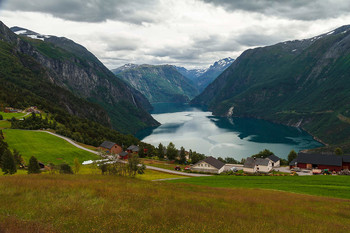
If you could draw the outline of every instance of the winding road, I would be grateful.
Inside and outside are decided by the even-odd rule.
[[[151,166],[147,165],[146,164],[146,169],[148,169],[162,172],[172,174],[186,176],[191,177],[195,177],[212,176],[210,175],[203,174],[189,173],[176,171]],[[60,138],[63,139],[74,146],[78,148],[94,154],[99,155],[99,152],[91,150],[79,145],[69,138],[63,136],[47,131],[41,130],[37,130],[40,132],[44,132]]]

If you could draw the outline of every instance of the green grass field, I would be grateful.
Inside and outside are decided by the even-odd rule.
[[[350,232],[350,201],[346,200],[267,190],[238,188],[234,189],[226,188],[216,188],[192,185],[144,181],[134,178],[104,175],[59,175],[42,174],[38,175],[0,176],[0,226],[1,232],[31,233],[36,232],[171,232],[293,232]]]
[[[22,119],[21,118],[26,115],[26,113],[9,113],[1,112],[0,110],[0,115],[2,115],[4,120],[8,119],[12,119],[10,118],[14,117],[18,119]]]
[[[82,162],[86,160],[96,159],[100,158],[98,156],[89,152],[80,149],[75,147],[64,140],[44,132],[32,131],[19,130],[11,129],[6,129],[2,131],[4,132],[5,140],[9,144],[10,149],[14,149],[18,150],[24,159],[28,162],[31,156],[35,156],[37,159],[45,164],[49,163],[60,164],[64,163],[73,164],[74,158],[78,158],[79,161]]]
[[[174,183],[182,183],[191,184],[214,187],[237,188],[248,188],[252,189],[256,188],[263,189],[271,189],[291,192],[308,194],[313,195],[334,197],[350,199],[350,176],[320,176],[285,176],[281,177],[277,176],[222,176],[200,177],[168,181]]]
[[[9,128],[11,128],[11,122],[10,122],[6,120],[1,120],[0,123],[0,129]]]

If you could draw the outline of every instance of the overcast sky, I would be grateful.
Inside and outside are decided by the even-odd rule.
[[[109,68],[116,68],[126,63],[147,64],[171,64],[183,66],[187,68],[203,68],[222,58],[229,57],[236,58],[246,49],[259,46],[270,45],[282,41],[307,38],[326,32],[346,24],[350,24],[350,0],[257,0],[253,1],[233,0],[0,0],[0,20],[10,27],[15,26],[23,27],[43,34],[67,37],[84,46],[93,53]]]

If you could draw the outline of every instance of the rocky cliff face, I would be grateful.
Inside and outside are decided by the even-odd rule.
[[[122,81],[117,78],[92,54],[86,50],[83,46],[79,45],[68,39],[51,36],[45,36],[41,39],[33,39],[27,35],[21,36],[17,36],[2,24],[2,29],[1,34],[3,39],[12,44],[16,44],[15,48],[17,52],[32,57],[46,69],[48,79],[53,83],[70,91],[76,95],[90,102],[97,104],[107,111],[113,127],[123,132],[134,132],[142,128],[149,126],[154,126],[159,124],[145,111],[151,109],[151,105],[142,94],[127,85]],[[23,28],[21,31],[30,31]],[[20,31],[16,27],[15,31]]]
[[[187,102],[198,94],[198,90],[194,86],[192,82],[178,72],[173,66],[167,65],[161,65],[157,66],[149,65],[144,65],[134,66],[127,65],[128,69],[124,66],[115,70],[117,76],[124,80],[131,86],[140,91],[149,101],[153,103],[160,102]]]
[[[349,82],[350,76],[350,26],[344,26],[326,34],[299,41],[288,41],[274,45],[245,51],[242,55],[196,98],[191,103],[207,105],[215,114],[225,116],[230,110],[233,116],[244,116],[262,118],[285,124],[303,127],[316,136],[329,143],[340,143],[350,138],[350,126],[339,118],[339,114],[349,117],[348,109],[350,105],[350,86]]]

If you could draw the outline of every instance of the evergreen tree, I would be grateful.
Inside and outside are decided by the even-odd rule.
[[[138,154],[140,158],[144,158],[145,156],[144,152],[144,148],[143,145],[139,145],[139,150]]]
[[[1,114],[0,116],[0,120],[3,120],[3,116]]]
[[[22,157],[20,153],[15,149],[13,150],[13,154],[16,166],[17,165],[22,165],[23,163],[24,162]]]
[[[334,153],[337,155],[343,155],[343,153],[342,149],[338,147],[338,148],[335,149]]]
[[[164,146],[161,144],[163,143],[159,143],[157,150],[158,152],[158,157],[162,159],[164,158]]]
[[[181,147],[180,152],[180,161],[179,159],[180,164],[184,164],[186,161],[186,153],[184,147]]]
[[[177,155],[177,149],[176,149],[174,144],[171,141],[167,147],[167,158],[170,160],[175,160],[175,159]]]
[[[297,153],[293,150],[289,152],[291,153],[288,154],[288,164],[293,160],[296,158],[297,158]]]
[[[5,150],[5,151],[2,156],[2,170],[6,176],[6,174],[15,174],[17,171],[15,161],[13,156],[10,150]]]
[[[29,161],[28,170],[28,174],[37,174],[41,172],[40,169],[40,167],[37,159],[33,156],[32,156]]]

